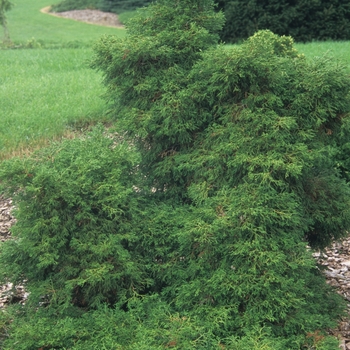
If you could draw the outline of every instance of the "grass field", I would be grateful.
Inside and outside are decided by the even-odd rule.
[[[104,102],[100,97],[103,92],[101,77],[97,72],[90,69],[87,62],[92,54],[91,44],[104,34],[111,34],[121,37],[125,36],[125,30],[87,24],[67,19],[54,17],[40,12],[42,8],[53,4],[45,0],[16,0],[15,5],[7,14],[11,40],[17,45],[21,44],[30,47],[42,46],[43,48],[32,49],[0,50],[0,99],[1,103],[0,116],[0,159],[28,151],[46,144],[49,139],[71,136],[71,125],[95,121],[104,119]],[[59,48],[54,50],[48,49],[53,47]]]
[[[125,35],[125,30],[86,24],[41,13],[39,9],[53,4],[44,0],[16,0],[16,6],[7,14],[11,39],[18,43],[26,43],[34,38],[34,44],[41,41],[44,46],[54,43],[58,44],[59,49],[32,49],[0,50],[0,159],[7,158],[15,154],[25,153],[36,147],[40,147],[46,144],[48,140],[71,136],[72,125],[82,123],[92,123],[98,120],[106,120],[105,114],[105,103],[100,96],[104,93],[100,74],[88,67],[87,61],[92,55],[91,43],[104,34],[113,34],[121,37]],[[350,73],[350,42],[332,42],[316,43],[296,44],[297,49],[308,57],[320,56],[328,52],[347,66]],[[77,48],[68,48],[67,43],[77,43]]]
[[[125,36],[125,30],[123,29],[106,27],[74,21],[69,19],[55,17],[51,15],[40,12],[40,9],[51,5],[60,1],[58,0],[14,0],[15,5],[12,10],[7,13],[9,31],[11,39],[17,43],[27,42],[33,38],[37,41],[42,41],[46,43],[65,43],[69,42],[90,43],[96,40],[103,34],[111,34],[121,36]]]
[[[88,67],[86,60],[91,54],[91,49],[82,49],[70,49],[48,50],[39,49],[33,50],[12,50],[0,51],[1,62],[0,69],[0,90],[1,112],[0,135],[0,159],[25,150],[46,144],[46,140],[60,137],[69,134],[71,125],[84,121],[94,121],[104,119],[104,101],[99,97],[103,92],[100,75]]]
[[[348,72],[350,73],[350,41],[342,41],[338,42],[328,41],[326,42],[314,42],[303,44],[305,43],[296,43],[295,46],[298,51],[305,54],[309,58],[325,55],[326,54],[331,56],[338,60],[347,67]]]

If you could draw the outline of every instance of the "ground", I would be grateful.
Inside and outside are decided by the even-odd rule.
[[[84,10],[77,10],[62,12],[49,12],[51,7],[46,7],[41,10],[41,12],[49,14],[54,16],[68,18],[73,20],[80,21],[92,24],[120,28],[124,27],[119,20],[117,14],[107,12],[103,12],[99,10],[92,10],[88,9]]]

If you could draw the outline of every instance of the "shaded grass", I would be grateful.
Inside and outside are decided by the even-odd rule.
[[[24,43],[33,38],[37,41],[48,43],[56,43],[79,42],[85,44],[89,44],[105,34],[111,34],[121,37],[125,36],[125,29],[106,27],[76,21],[69,19],[57,17],[40,12],[40,9],[51,5],[59,0],[15,0],[15,6],[7,14],[9,31],[11,40],[16,43]]]
[[[70,133],[73,126],[80,123],[93,123],[97,121],[105,121],[105,101],[100,97],[104,90],[101,81],[101,75],[89,68],[86,60],[92,53],[92,49],[70,49],[48,50],[6,50],[0,51],[0,90],[1,112],[0,135],[0,158],[2,159],[20,150],[24,150],[46,144],[48,139],[54,139]]]

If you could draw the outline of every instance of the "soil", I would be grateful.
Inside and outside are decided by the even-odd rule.
[[[81,10],[77,10],[61,12],[50,12],[50,6],[42,9],[41,8],[41,12],[47,14],[58,17],[62,17],[91,24],[119,28],[124,28],[124,27],[118,18],[118,15],[113,13],[100,11],[101,10],[93,10],[89,9]]]

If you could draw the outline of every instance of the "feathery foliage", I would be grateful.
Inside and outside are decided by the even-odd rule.
[[[25,279],[31,292],[30,300],[10,325],[11,311],[1,317],[10,334],[2,348],[34,349],[38,347],[80,349],[109,348],[124,349],[303,349],[334,350],[337,340],[324,334],[324,330],[334,326],[344,307],[344,302],[327,284],[307,245],[320,248],[345,235],[350,225],[347,151],[349,138],[350,80],[341,66],[326,57],[309,62],[294,49],[292,39],[264,31],[258,32],[241,46],[228,49],[216,44],[223,22],[222,15],[214,12],[214,4],[211,0],[158,1],[130,22],[129,35],[123,39],[104,36],[96,46],[93,66],[104,73],[110,110],[115,115],[118,133],[127,141],[122,144],[98,130],[85,139],[63,142],[24,160],[11,160],[4,163],[0,177],[19,197],[14,239],[1,247],[2,278],[16,282]]]

